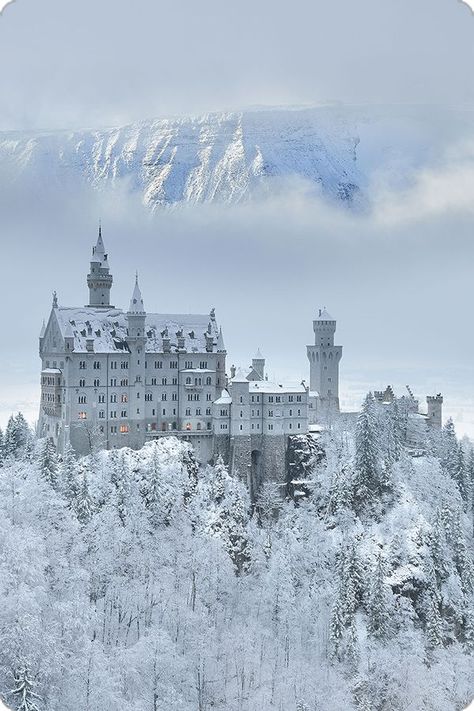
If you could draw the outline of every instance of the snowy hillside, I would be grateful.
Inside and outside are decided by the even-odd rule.
[[[0,695],[13,708],[46,711],[109,710],[239,711],[462,711],[474,697],[474,597],[473,538],[474,450],[469,442],[458,443],[451,421],[440,433],[430,433],[424,456],[411,457],[403,444],[406,421],[401,401],[381,408],[368,396],[354,432],[333,430],[316,442],[306,435],[293,441],[293,484],[307,495],[298,505],[279,497],[275,483],[264,484],[254,513],[244,484],[219,461],[212,467],[198,468],[190,445],[171,437],[148,443],[141,451],[96,452],[78,461],[69,448],[60,461],[50,441],[34,442],[21,415],[9,420],[0,453]]]

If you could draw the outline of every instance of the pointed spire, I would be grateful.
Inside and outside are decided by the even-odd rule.
[[[135,285],[130,303],[129,312],[130,313],[142,314],[145,313],[144,305],[138,279],[138,270],[136,273]]]
[[[42,324],[42,325],[39,338],[44,338],[46,330],[46,326],[44,318]]]
[[[98,237],[96,245],[93,249],[93,257],[95,257],[95,261],[103,262],[105,258],[106,260],[105,249],[104,244],[102,236],[102,232],[101,221],[99,221]]]
[[[52,304],[52,308],[58,308],[58,303],[57,292],[55,291],[53,291],[53,297]]]
[[[264,359],[262,354],[260,350],[260,348],[258,348],[256,353],[254,357],[254,360],[262,360]]]
[[[220,328],[218,337],[217,342],[217,352],[226,352],[222,331],[222,328]]]

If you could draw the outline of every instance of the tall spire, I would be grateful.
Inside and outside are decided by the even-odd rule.
[[[144,314],[145,312],[143,300],[141,292],[139,285],[138,276],[138,272],[137,270],[136,275],[134,288],[129,308],[129,313],[136,314]]]
[[[107,308],[111,308],[110,301],[110,292],[113,282],[113,278],[109,271],[109,266],[102,235],[102,228],[100,220],[99,222],[98,236],[96,244],[92,249],[92,256],[90,266],[90,272],[87,277],[87,281],[89,289],[89,307]]]
[[[222,331],[222,328],[220,328],[218,337],[217,342],[217,352],[226,352]]]

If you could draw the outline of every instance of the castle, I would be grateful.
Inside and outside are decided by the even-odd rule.
[[[39,350],[42,363],[41,380],[41,402],[38,429],[39,436],[52,439],[60,452],[70,443],[78,454],[88,454],[97,446],[112,449],[122,447],[140,448],[147,440],[172,435],[191,442],[200,462],[211,463],[219,456],[246,480],[253,498],[264,479],[284,480],[288,443],[294,435],[308,434],[314,425],[339,416],[339,366],[343,348],[334,344],[336,322],[325,309],[313,321],[315,343],[307,347],[310,370],[309,387],[303,383],[288,384],[268,381],[265,370],[265,359],[257,352],[248,371],[232,368],[227,376],[225,347],[222,329],[218,326],[214,308],[207,314],[159,314],[146,312],[137,276],[127,313],[109,303],[113,281],[100,228],[97,242],[93,249],[88,276],[89,302],[83,307],[62,307],[54,292],[51,313],[40,334]],[[441,426],[441,405],[438,399],[428,399],[428,420],[435,426]],[[379,399],[389,395],[377,393]]]

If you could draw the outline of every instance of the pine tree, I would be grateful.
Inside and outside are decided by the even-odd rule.
[[[14,675],[15,687],[10,693],[15,697],[17,711],[40,711],[37,702],[41,701],[41,697],[34,692],[35,683],[30,674],[28,667],[26,665],[21,667]]]
[[[389,604],[387,588],[385,581],[385,566],[381,551],[379,550],[372,575],[372,581],[370,586],[368,602],[368,632],[378,639],[385,639],[389,636],[390,630],[390,621]]]
[[[430,537],[430,552],[433,563],[434,575],[438,586],[446,579],[448,574],[446,545],[447,546],[445,529],[441,510],[437,508],[435,520]]]
[[[4,439],[4,446],[6,456],[18,457],[25,453],[29,445],[33,440],[30,429],[22,413],[20,412],[14,417],[13,415],[9,417]]]
[[[381,494],[381,484],[379,454],[379,432],[375,402],[371,392],[366,397],[357,421],[356,436],[356,456],[355,460],[356,476],[356,496],[357,502],[360,506],[365,502],[371,502]]]
[[[468,607],[464,614],[463,620],[463,624],[464,644],[466,649],[470,655],[474,653],[474,607]]]
[[[114,463],[111,470],[111,481],[115,489],[116,503],[119,517],[123,525],[125,525],[127,514],[129,494],[130,492],[130,472],[128,463],[123,452],[122,452]]]
[[[427,647],[430,652],[437,647],[441,646],[443,642],[442,633],[442,621],[439,609],[439,603],[435,595],[430,591],[427,596],[425,604],[426,630],[426,637]]]
[[[86,525],[91,519],[93,511],[93,502],[90,493],[86,474],[84,471],[80,481],[78,494],[74,506],[77,518],[82,525]]]
[[[0,427],[0,469],[3,465],[4,459],[5,458],[4,445],[4,436],[3,431]]]
[[[58,460],[57,458],[56,449],[52,440],[48,438],[43,443],[41,447],[39,462],[40,470],[43,477],[53,488],[58,488]]]
[[[76,457],[72,446],[68,443],[66,446],[64,451],[60,468],[60,484],[62,492],[71,508],[79,493],[78,467]]]

